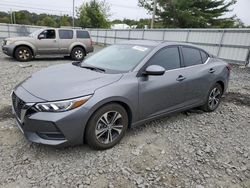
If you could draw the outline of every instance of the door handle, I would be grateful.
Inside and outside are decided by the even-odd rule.
[[[209,73],[214,73],[215,71],[215,69],[211,68],[210,67]]]
[[[181,75],[180,74],[176,80],[178,81],[182,81],[186,79],[184,76]]]

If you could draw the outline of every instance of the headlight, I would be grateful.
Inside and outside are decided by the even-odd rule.
[[[81,106],[82,105],[88,101],[88,99],[93,95],[90,95],[83,97],[69,100],[59,101],[54,102],[38,103],[35,105],[36,109],[42,112],[62,112],[74,109]]]
[[[11,44],[15,42],[11,40],[7,40],[6,43],[6,45],[10,45]]]

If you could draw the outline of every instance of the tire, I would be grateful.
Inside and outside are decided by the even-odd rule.
[[[20,46],[19,48],[18,46],[14,53],[14,57],[17,58],[15,59],[21,62],[26,62],[31,60],[32,58],[32,51],[30,50],[31,49],[25,46]]]
[[[206,112],[211,112],[215,111],[218,107],[221,101],[221,97],[223,92],[222,89],[221,85],[217,83],[209,90],[209,94],[208,94],[206,102],[206,103],[200,108]]]
[[[126,110],[120,105],[116,103],[111,103],[102,107],[95,112],[90,119],[87,125],[85,134],[85,138],[87,143],[90,147],[94,149],[103,150],[108,149],[114,146],[123,138],[128,127],[128,116]],[[112,125],[112,120],[116,119]]]
[[[73,48],[73,50],[71,51],[71,55],[70,55],[73,60],[79,61],[83,60],[86,55],[85,50],[83,48],[79,47],[77,47]]]

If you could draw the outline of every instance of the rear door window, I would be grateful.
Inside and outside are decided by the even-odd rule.
[[[203,63],[202,60],[200,52],[200,50],[194,48],[188,47],[182,47],[182,52],[184,60],[185,65],[186,67],[191,66],[198,65]]]
[[[89,31],[79,31],[79,30],[75,33],[77,34],[77,38],[90,38],[90,36],[88,32]]]
[[[149,65],[158,65],[163,67],[167,70],[170,70],[180,68],[180,57],[178,47],[168,47],[166,48],[161,50],[156,54],[149,60]]]
[[[59,30],[59,38],[62,39],[73,39],[73,31],[71,30]]]

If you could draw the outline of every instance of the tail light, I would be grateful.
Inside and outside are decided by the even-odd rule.
[[[232,70],[232,66],[230,64],[226,64],[228,65],[226,66],[229,72]]]
[[[94,43],[92,39],[90,38],[91,47],[93,44],[94,46]]]

